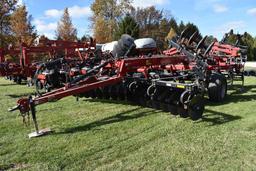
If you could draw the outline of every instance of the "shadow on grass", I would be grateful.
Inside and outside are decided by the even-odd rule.
[[[23,81],[19,84],[17,83],[12,81],[9,81],[10,83],[6,83],[6,84],[0,84],[0,88],[1,86],[4,87],[4,86],[27,85],[27,82],[26,81]],[[8,80],[7,80],[8,81]]]
[[[231,103],[247,102],[249,101],[256,100],[256,94],[245,95],[241,94],[235,94],[237,95],[232,94],[234,95],[228,95],[223,102],[211,102],[208,100],[206,104],[208,106],[218,106]]]
[[[11,83],[13,84],[9,83],[11,84],[0,84],[0,87],[12,86],[17,85],[19,84]]]
[[[229,90],[233,91],[229,94],[231,95],[236,94],[241,94],[245,93],[254,92],[256,89],[256,84],[254,85],[250,85],[240,86],[236,85],[232,86],[228,86],[228,90]]]
[[[140,118],[154,114],[159,113],[159,111],[153,109],[148,111],[144,111],[134,114],[129,114],[135,112],[141,109],[143,109],[143,107],[139,107],[137,108],[125,111],[121,113],[117,114],[113,116],[107,117],[100,120],[89,123],[88,124],[75,127],[66,129],[62,132],[54,133],[55,134],[67,134],[71,133],[87,131],[92,129],[98,127],[105,125],[121,122],[129,120],[132,120]]]
[[[5,95],[11,97],[12,98],[16,98],[27,97],[31,95],[35,95],[34,94],[30,92],[30,93],[16,94],[11,94]]]
[[[227,123],[233,121],[242,119],[242,117],[238,116],[236,116],[229,114],[221,112],[214,111],[209,109],[205,109],[205,112],[210,113],[208,114],[203,115],[203,117],[201,121],[198,122],[208,122],[212,124],[211,126],[219,125]]]
[[[68,128],[61,132],[53,133],[56,134],[69,134],[71,133],[87,131],[92,129],[98,127],[105,125],[131,120],[137,119],[143,117],[154,114],[159,113],[159,111],[154,109],[149,109],[148,111],[144,111],[133,114],[130,114],[137,111],[145,107],[141,106],[143,107],[138,107],[134,109],[128,110],[124,112],[96,121],[89,123],[85,125],[81,125],[76,127],[70,128]],[[205,109],[205,113],[209,113],[203,116],[202,120],[197,123],[203,122],[207,122],[211,123],[211,126],[224,124],[233,121],[242,119],[242,117],[229,114],[222,112],[214,111],[209,109]],[[256,88],[256,85],[251,85],[249,86],[245,86],[244,91],[242,92],[236,91],[236,89],[234,89],[235,93],[232,93],[234,94],[228,96],[226,100],[222,103],[213,103],[208,101],[206,105],[209,106],[214,106],[231,103],[235,103],[239,102],[244,101],[256,100],[256,94],[244,95],[243,94],[248,92],[255,88]],[[137,106],[138,104],[133,103],[125,101],[112,100],[104,99],[92,99],[88,98],[83,101],[93,102],[97,102],[113,104],[135,105]]]
[[[217,106],[225,104],[234,103],[245,102],[249,101],[256,100],[256,84],[254,85],[250,85],[244,86],[242,91],[238,88],[236,86],[232,87],[230,87],[231,93],[228,94],[226,98],[225,98],[223,102],[219,102],[219,103],[207,101],[206,105],[209,106]]]

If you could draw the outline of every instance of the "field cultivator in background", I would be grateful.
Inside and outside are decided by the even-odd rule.
[[[1,59],[0,68],[0,75],[12,80],[20,84],[24,80],[28,80],[28,84],[30,85],[34,83],[34,77],[39,65],[42,62],[38,58],[39,55],[43,56],[47,60],[52,60],[56,59],[60,57],[64,58],[67,60],[77,60],[82,61],[86,59],[90,53],[87,53],[95,50],[96,45],[94,39],[89,42],[81,42],[83,43],[66,41],[52,40],[45,40],[41,42],[40,41],[38,46],[33,46],[29,47],[24,44],[20,45],[22,46],[18,48],[0,49],[0,61]],[[19,62],[10,62],[4,58],[6,55],[15,56],[19,59]],[[31,59],[34,55],[36,57],[33,62]]]
[[[219,73],[225,76],[229,83],[232,85],[234,81],[241,81],[244,86],[244,66],[247,59],[247,47],[240,45],[241,40],[241,36],[237,34],[237,41],[234,45],[226,43],[226,39],[227,35],[219,42],[215,41],[211,43],[208,47],[207,54],[208,52],[208,57],[203,60],[208,64],[207,70],[214,72]],[[198,53],[198,51],[206,44],[202,43],[208,38],[206,36],[200,41],[197,36],[197,31],[192,36],[186,35],[186,29],[182,34],[179,43],[189,49],[194,49],[194,53]],[[192,69],[194,65],[193,61],[192,63],[186,63],[175,65],[171,65],[178,70],[183,70]],[[180,51],[174,47],[173,47],[163,52],[166,55],[170,56],[180,54]],[[195,45],[191,47],[191,43],[192,44],[196,43]]]

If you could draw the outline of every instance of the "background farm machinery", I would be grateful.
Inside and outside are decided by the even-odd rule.
[[[236,44],[230,44],[226,42],[226,38],[228,35],[226,34],[223,39],[219,43],[215,39],[210,45],[209,43],[207,52],[209,55],[204,60],[208,65],[207,69],[214,72],[219,73],[225,76],[229,83],[232,85],[234,81],[241,81],[243,87],[244,83],[244,66],[247,59],[247,47],[241,45],[241,37],[238,33]],[[181,37],[183,37],[177,41],[183,46],[185,46],[189,49],[193,50],[193,53],[197,53],[204,45],[206,49],[205,41],[207,37],[202,38],[204,39],[199,40],[197,36],[197,31],[191,36],[186,35],[186,30],[183,31]],[[181,70],[192,69],[194,64],[193,62],[191,63],[185,63],[171,66],[174,68]],[[175,47],[173,47],[163,52],[166,55],[170,56],[180,54],[180,51]]]
[[[75,61],[71,58],[61,58],[41,64],[38,68],[36,74],[36,83],[37,93],[40,94],[44,92],[48,92],[56,88],[61,88],[64,84],[73,80],[80,75],[84,75],[90,70],[101,63],[101,61],[114,57],[123,56],[129,54],[130,57],[135,56],[152,55],[158,52],[155,41],[153,39],[149,38],[138,39],[133,42],[133,46],[129,47],[124,46],[123,42],[127,41],[129,40],[124,38],[119,41],[113,42],[106,45],[101,49],[97,49],[88,47],[88,51],[86,51],[87,56],[79,61]]]
[[[39,64],[42,63],[38,58],[38,56],[42,55],[44,59],[49,61],[54,60],[61,57],[68,61],[72,60],[75,61],[83,61],[88,58],[91,52],[95,50],[96,45],[95,40],[91,39],[90,42],[73,42],[67,41],[51,40],[47,40],[41,41],[38,46],[29,47],[24,44],[22,44],[20,48],[6,49],[8,50],[0,49],[1,61],[0,72],[1,76],[4,76],[15,81],[20,84],[22,80],[28,80],[28,84],[30,85],[34,83],[34,77],[37,70],[43,65]],[[5,59],[5,55],[15,56],[19,58],[19,62],[10,62]],[[32,62],[31,59],[33,55],[36,56],[35,62]]]
[[[182,117],[190,117],[193,121],[202,117],[205,103],[204,95],[207,91],[210,100],[215,101],[221,101],[225,98],[227,90],[227,81],[225,76],[220,72],[219,68],[214,67],[208,63],[216,58],[212,54],[213,47],[216,46],[216,41],[207,46],[204,38],[198,42],[195,38],[195,33],[191,36],[185,36],[185,31],[176,41],[171,40],[170,45],[177,50],[174,54],[170,55],[165,54],[161,55],[134,55],[136,50],[136,46],[133,39],[129,36],[125,35],[119,40],[115,50],[117,55],[113,55],[116,53],[105,53],[100,63],[86,70],[83,75],[79,75],[67,83],[63,87],[41,95],[36,97],[21,98],[15,107],[9,111],[19,110],[23,117],[27,116],[30,111],[37,131],[30,136],[39,136],[45,133],[44,131],[39,131],[36,119],[36,106],[45,103],[58,100],[68,96],[99,98],[118,100],[127,100],[137,104],[163,110]]]

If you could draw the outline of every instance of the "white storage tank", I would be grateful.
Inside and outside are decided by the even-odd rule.
[[[118,43],[118,41],[115,41],[107,43],[101,46],[103,47],[101,48],[102,52],[104,52],[108,51],[112,52],[114,48]]]
[[[135,40],[136,48],[156,48],[157,47],[156,44],[155,40],[151,38],[143,38]]]

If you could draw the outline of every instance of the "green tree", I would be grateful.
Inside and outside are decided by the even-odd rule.
[[[93,15],[91,18],[94,36],[99,43],[105,43],[114,40],[115,35],[114,34],[116,31],[118,27],[118,22],[124,15],[130,11],[131,7],[131,0],[96,0],[92,3],[91,7],[92,13],[93,11]]]
[[[187,30],[188,36],[191,36],[193,33],[198,32],[197,42],[198,40],[199,42],[202,38],[202,36],[198,27],[194,24],[189,22],[189,23],[186,24],[185,27]]]
[[[175,32],[176,34],[178,31],[179,27],[175,18],[173,16],[169,21],[169,26],[170,26],[169,30],[172,28]]]
[[[165,39],[167,41],[173,39],[177,34],[174,28],[171,28],[168,34]]]
[[[36,27],[31,24],[32,17],[30,14],[29,16],[25,5],[21,5],[23,6],[20,6],[12,13],[10,23],[11,23],[11,27],[12,33],[15,38],[16,42],[16,45],[20,45],[21,43],[25,43],[30,46],[31,45],[33,44],[35,39],[36,39],[37,35],[35,28]]]
[[[208,35],[205,41],[206,45],[209,45],[216,40],[218,39],[213,36],[211,34],[209,37]]]
[[[15,9],[17,2],[17,0],[1,0],[0,3],[0,47],[2,47],[6,46],[13,41],[13,37],[11,35],[10,18],[11,14]]]
[[[144,8],[140,8],[134,9],[131,11],[131,15],[136,21],[139,24],[140,28],[140,36],[143,37],[151,37],[155,39],[156,39],[160,31],[159,32],[159,27],[161,22],[163,18],[163,11],[156,9],[155,6],[151,6],[151,7]]]
[[[71,18],[69,14],[68,8],[65,8],[64,11],[63,15],[58,23],[56,34],[57,39],[68,41],[73,41],[77,40],[77,31],[75,27],[73,26]]]
[[[186,26],[182,20],[179,25],[177,30],[177,34],[180,35],[182,31],[186,28]]]
[[[117,41],[121,36],[121,35],[125,34],[129,34],[130,35],[134,38],[139,38],[139,26],[135,20],[134,19],[134,18],[129,15],[126,15],[121,21],[118,25],[117,32],[116,30],[115,37]]]
[[[256,53],[255,38],[252,37],[249,33],[245,32],[243,35],[242,39],[242,43],[246,46],[248,47],[248,54],[247,54],[249,62],[250,61],[255,61],[256,59]]]
[[[245,32],[242,36],[242,38],[240,44],[240,45],[247,46],[247,56],[249,61],[255,61],[256,59],[256,38],[253,38],[249,33]],[[226,42],[231,44],[235,45],[235,44],[237,41],[237,34],[234,34],[234,33],[233,29],[231,29],[226,39]]]

